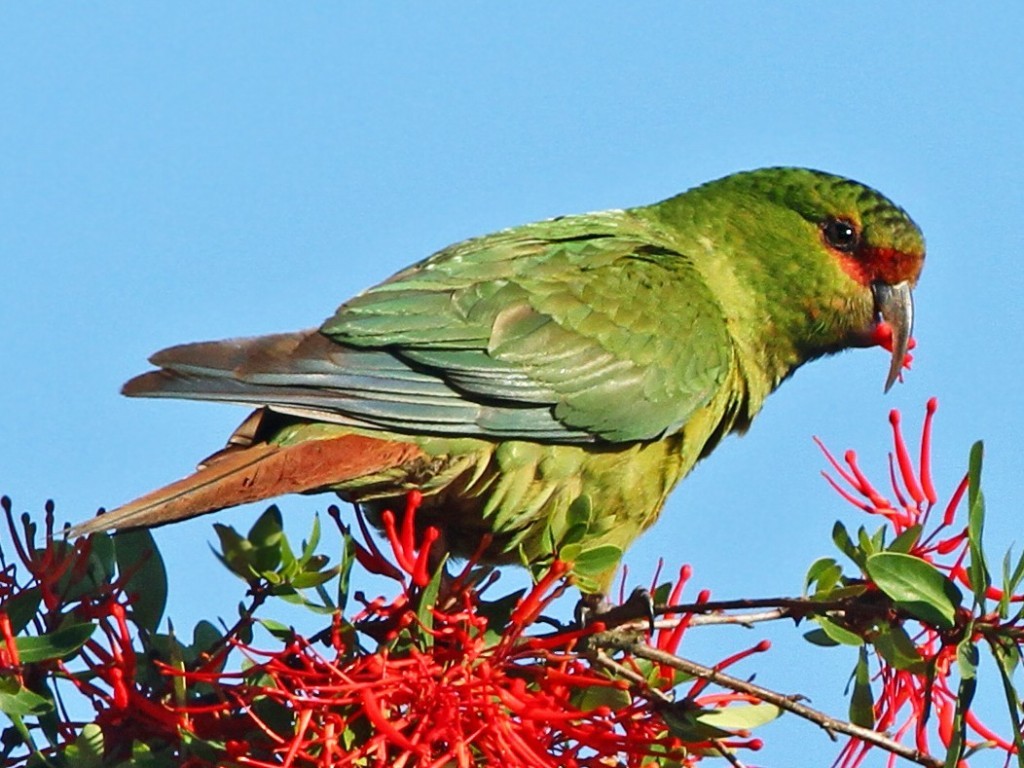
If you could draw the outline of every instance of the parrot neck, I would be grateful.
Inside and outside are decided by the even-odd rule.
[[[746,197],[723,198],[708,188],[698,188],[645,209],[677,252],[684,255],[698,271],[718,302],[734,345],[740,375],[747,389],[747,415],[752,418],[768,395],[803,363],[846,346],[847,331],[841,318],[870,314],[870,307],[861,306],[865,298],[838,295],[834,285],[836,266],[830,263],[820,269],[807,269],[808,259],[800,257],[817,246],[816,234],[797,215]]]
[[[703,258],[694,258],[694,263],[719,300],[736,353],[738,372],[746,388],[747,401],[746,418],[751,419],[759,411],[765,399],[806,360],[794,343],[786,325],[786,318],[778,317],[764,292],[756,288],[756,276],[749,273],[744,262],[722,257],[709,242],[704,246]]]

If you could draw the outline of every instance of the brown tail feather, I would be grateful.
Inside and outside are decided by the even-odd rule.
[[[410,462],[423,455],[415,445],[356,435],[345,435],[337,438],[310,440],[286,446],[258,443],[246,447],[226,450],[190,476],[149,493],[129,503],[72,528],[70,534],[76,536],[103,530],[150,527],[284,494],[313,491]]]

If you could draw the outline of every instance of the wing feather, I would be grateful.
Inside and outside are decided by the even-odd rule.
[[[272,408],[287,413],[372,429],[570,442],[649,440],[677,430],[695,410],[707,404],[732,370],[734,352],[722,310],[688,258],[659,241],[656,233],[621,211],[544,222],[452,246],[345,303],[319,330],[171,347],[150,359],[160,369],[130,381],[125,394],[219,400]]]

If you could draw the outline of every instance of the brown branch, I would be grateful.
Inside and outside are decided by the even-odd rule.
[[[774,609],[742,614],[732,614],[716,613],[708,615],[692,615],[689,620],[689,626],[735,625],[746,626],[751,626],[756,623],[792,618],[788,608],[776,608]],[[655,628],[672,628],[684,619],[679,619],[663,619],[655,621]]]
[[[751,627],[755,624],[783,619],[791,618],[787,609],[783,608],[743,614],[728,614],[718,613],[707,615],[692,615],[688,617],[669,618],[656,620],[653,625],[653,630],[673,629],[683,621],[687,621],[690,627],[702,626],[733,625],[747,627]],[[624,632],[647,632],[652,626],[648,619],[633,619],[629,621],[613,625],[612,629]]]
[[[891,612],[892,605],[885,601],[879,602],[877,595],[853,594],[842,599],[825,601],[806,597],[778,597],[724,600],[655,606],[651,604],[649,591],[638,589],[623,603],[600,611],[590,618],[601,621],[609,630],[617,627],[642,629],[650,626],[654,616],[688,615],[692,625],[730,624],[741,625],[788,618],[797,621],[812,615],[855,615],[863,620]],[[670,619],[654,620],[654,628],[675,626]],[[739,616],[728,612],[746,611]]]
[[[723,745],[719,739],[710,739],[711,743],[718,753],[722,757],[731,765],[735,768],[746,768],[744,764],[739,760],[733,752]]]
[[[664,616],[675,614],[686,614],[677,618],[665,618],[654,620],[653,629],[671,629],[686,619],[690,626],[731,625],[750,626],[756,623],[786,619],[798,620],[812,615],[845,616],[851,614],[875,614],[889,610],[888,606],[862,603],[850,600],[828,601],[818,601],[807,598],[766,598],[762,599],[738,600],[658,606],[654,610],[655,615]],[[642,631],[650,627],[649,619],[635,616],[611,616],[611,622],[604,614],[599,619],[610,628]],[[763,608],[745,613],[731,614],[724,611]]]
[[[651,687],[643,675],[611,658],[603,650],[596,650],[590,655],[594,662],[610,671],[618,677],[627,680],[640,689],[650,698],[655,699],[662,704],[671,704],[671,697],[660,690]]]
[[[657,701],[663,705],[671,704],[671,697],[659,689],[651,687],[645,677],[641,674],[612,659],[603,650],[597,649],[591,653],[590,657],[594,663],[607,669],[617,676],[630,682],[635,686],[643,691],[646,696]],[[735,768],[745,768],[744,764],[737,758],[735,754],[718,739],[710,739],[714,749]]]
[[[805,597],[782,597],[723,600],[698,603],[675,604],[656,606],[654,610],[656,615],[664,615],[681,613],[688,614],[710,614],[728,611],[760,609],[783,609],[788,617],[801,618],[809,615],[840,611],[857,610],[875,612],[878,607],[875,603],[865,602],[863,594],[843,599],[826,601]]]
[[[638,657],[666,665],[731,690],[749,695],[819,725],[834,741],[836,732],[844,734],[879,747],[895,755],[929,768],[942,768],[943,762],[932,756],[907,746],[882,733],[843,720],[839,720],[799,702],[795,696],[788,696],[747,681],[733,677],[715,669],[678,657],[672,654],[652,647],[620,632],[611,631],[598,634],[591,638],[591,643],[596,647],[622,651]]]

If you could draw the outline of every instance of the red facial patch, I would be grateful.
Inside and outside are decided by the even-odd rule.
[[[874,282],[881,282],[891,285],[895,285],[904,281],[916,281],[923,263],[923,255],[919,253],[906,253],[893,248],[871,247],[863,246],[854,254],[843,253],[831,249],[845,272],[853,279],[865,286],[869,286]]]
[[[873,279],[892,285],[905,281],[916,282],[923,264],[923,253],[908,253],[890,248],[864,248],[859,256],[873,274]]]

